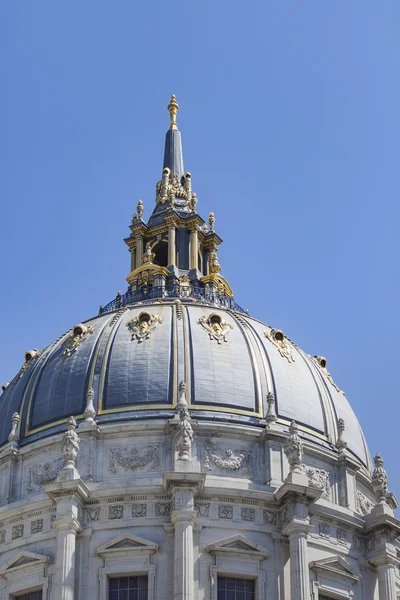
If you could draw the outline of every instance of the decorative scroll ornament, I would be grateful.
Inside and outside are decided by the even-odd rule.
[[[230,449],[222,450],[212,445],[205,447],[205,453],[204,468],[209,471],[213,471],[212,463],[220,469],[228,471],[238,471],[245,468],[245,474],[251,476],[252,472],[251,457],[251,453],[248,451],[237,453]]]
[[[63,436],[62,447],[62,453],[64,457],[65,464],[64,468],[69,469],[74,469],[77,456],[79,451],[80,441],[76,431],[77,423],[72,415],[67,422],[67,430]]]
[[[190,279],[187,275],[183,275],[179,277],[179,285],[182,286],[186,287],[191,285]]]
[[[293,420],[290,425],[289,430],[290,436],[286,442],[284,447],[284,451],[287,457],[289,463],[290,469],[290,473],[295,472],[302,473],[303,444],[298,434],[298,427],[295,421]]]
[[[302,470],[306,475],[308,479],[308,485],[312,488],[320,490],[323,490],[322,499],[330,500],[331,496],[331,492],[330,477],[329,472],[324,470],[302,465]]]
[[[145,252],[142,258],[143,264],[152,264],[156,254],[151,251],[151,246],[150,242],[147,242]]]
[[[327,369],[327,360],[326,358],[321,356],[316,355],[312,357],[311,357],[325,375],[328,380],[335,389],[337,392],[341,392],[345,394],[335,383],[332,378],[332,377]]]
[[[71,333],[65,342],[64,346],[63,355],[69,357],[72,353],[76,351],[80,344],[86,339],[88,335],[94,332],[94,326],[87,326],[81,323],[74,327]]]
[[[59,458],[53,461],[35,465],[29,469],[27,481],[27,491],[31,492],[40,487],[55,481],[65,462],[64,458]]]
[[[369,498],[359,490],[357,488],[356,493],[356,511],[364,516],[368,514],[373,510],[374,504]]]
[[[287,359],[289,363],[295,362],[292,352],[292,348],[289,341],[281,330],[272,329],[269,331],[265,330],[264,335],[278,350],[281,356]]]
[[[203,316],[198,319],[197,323],[201,325],[208,333],[211,340],[216,340],[220,345],[222,341],[227,342],[227,337],[231,329],[233,329],[232,325],[226,321],[222,320],[221,316],[214,314],[207,316]]]
[[[384,462],[382,456],[379,454],[377,454],[374,459],[375,468],[372,475],[372,483],[374,491],[375,496],[378,503],[385,503],[387,499],[388,491],[388,477],[386,472],[384,468]]]
[[[177,412],[179,416],[179,422],[175,436],[175,446],[179,460],[191,460],[191,452],[193,436],[194,436],[193,429],[190,422],[190,415],[186,399],[186,383],[182,381],[179,385],[179,392],[180,396],[177,408]]]
[[[146,467],[150,467],[146,470],[153,472],[159,470],[159,444],[151,444],[141,448],[142,453],[140,454],[138,448],[129,448],[123,447],[115,448],[111,448],[109,459],[109,471],[112,473],[118,473],[118,467],[132,471],[138,470],[141,471]]]
[[[159,315],[146,313],[143,312],[136,316],[127,323],[127,326],[130,331],[132,335],[131,340],[137,339],[138,343],[142,343],[144,339],[149,339],[151,334],[156,328],[159,323],[163,323],[163,319]]]

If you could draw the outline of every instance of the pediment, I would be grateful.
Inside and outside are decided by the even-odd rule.
[[[122,534],[96,549],[97,554],[101,556],[132,553],[137,554],[154,554],[158,549],[158,544],[155,543],[135,535],[128,533]]]
[[[212,554],[218,555],[236,555],[240,554],[250,556],[262,560],[269,556],[269,552],[263,547],[257,544],[242,534],[239,534],[226,538],[208,546],[207,546],[206,550]]]
[[[357,582],[360,578],[360,574],[356,572],[344,558],[337,556],[336,556],[311,562],[310,565],[311,569],[318,571],[323,571],[332,573],[336,575],[339,575]]]
[[[6,577],[8,573],[14,572],[16,570],[23,567],[24,568],[30,566],[34,568],[37,567],[42,567],[46,566],[52,562],[52,559],[48,556],[30,552],[26,551],[21,551],[11,558],[7,562],[0,570],[0,577]]]

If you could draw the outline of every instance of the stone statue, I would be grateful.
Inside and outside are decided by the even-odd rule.
[[[179,385],[179,390],[180,398],[177,406],[177,410],[179,417],[179,421],[175,437],[175,446],[179,460],[191,460],[191,452],[193,436],[194,436],[193,429],[190,422],[191,419],[186,400],[186,383],[182,381]]]
[[[143,256],[143,264],[148,264],[153,263],[153,261],[155,257],[155,252],[154,254],[151,250],[151,246],[150,242],[147,242],[145,252]]]
[[[287,457],[289,463],[290,469],[290,473],[296,472],[301,473],[302,472],[301,468],[303,455],[303,444],[298,434],[298,427],[295,421],[293,420],[290,425],[289,430],[290,436],[286,442],[284,447],[284,451]]]

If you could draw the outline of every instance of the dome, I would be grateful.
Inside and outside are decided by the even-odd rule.
[[[12,413],[19,412],[21,419],[21,443],[27,443],[65,428],[65,421],[71,414],[82,419],[86,403],[87,390],[93,387],[99,423],[106,421],[170,417],[177,400],[177,381],[186,380],[188,402],[194,418],[252,424],[256,427],[262,426],[268,408],[266,400],[269,393],[273,394],[278,422],[285,426],[295,419],[304,436],[314,443],[334,448],[338,437],[336,420],[345,419],[349,451],[367,467],[371,464],[362,430],[343,392],[337,387],[326,367],[326,359],[310,357],[282,333],[242,312],[218,307],[189,296],[129,305],[98,316],[73,328],[40,353],[34,355],[6,389],[1,398],[1,444],[7,441]]]
[[[190,173],[184,171],[181,140],[176,121],[178,106],[174,95],[169,105],[171,123],[166,138],[162,178],[156,185],[155,207],[147,223],[143,218],[144,204],[139,200],[125,241],[131,257],[127,288],[87,321],[78,323],[43,350],[27,350],[21,369],[4,388],[0,400],[0,588],[7,598],[63,600],[142,598],[162,600],[290,598],[294,600],[370,598],[370,590],[379,590],[379,599],[392,600],[399,592],[400,523],[393,514],[398,502],[390,490],[382,456],[374,456],[374,472],[360,425],[323,356],[311,356],[299,348],[285,333],[254,318],[240,307],[218,261],[218,248],[223,240],[217,235],[215,214],[210,212],[207,225],[198,213]]]

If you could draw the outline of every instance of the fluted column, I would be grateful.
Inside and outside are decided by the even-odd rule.
[[[174,585],[173,600],[194,600],[194,574],[193,551],[193,527],[195,520],[196,511],[174,511],[172,515],[172,523],[174,524],[175,534],[174,559]]]
[[[136,239],[136,268],[140,267],[142,265],[143,251],[143,237],[142,235],[138,235]]]
[[[192,269],[197,269],[198,263],[197,257],[198,253],[198,231],[197,227],[193,227],[195,228],[191,229],[190,236],[190,264],[189,268]]]
[[[395,565],[391,562],[388,561],[378,565],[377,568],[378,575],[379,593],[379,600],[396,600],[397,597],[396,592],[395,569],[396,569]]]
[[[290,554],[290,567],[291,589],[291,600],[309,600],[310,596],[309,571],[307,545],[307,531],[294,530],[293,533],[289,534]]]
[[[168,263],[169,267],[170,265],[175,266],[176,264],[176,230],[174,226],[170,226],[168,232]]]
[[[57,547],[56,564],[55,587],[55,597],[58,600],[74,600],[75,578],[75,562],[76,540],[76,533],[79,527],[76,521],[67,522],[57,521],[53,525],[57,530]]]

